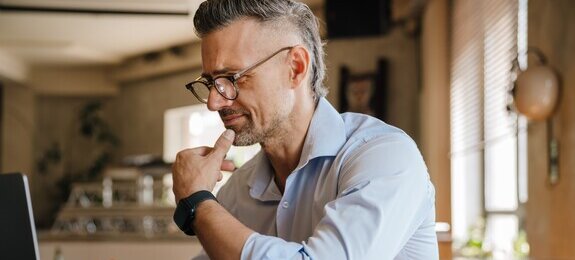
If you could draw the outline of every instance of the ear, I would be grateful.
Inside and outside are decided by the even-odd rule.
[[[305,82],[308,70],[310,66],[310,54],[306,48],[300,45],[299,45],[292,48],[289,55],[290,67],[290,80],[292,88],[296,88],[300,86]]]

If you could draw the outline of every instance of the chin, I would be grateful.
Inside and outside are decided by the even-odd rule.
[[[249,146],[258,143],[255,139],[250,136],[248,136],[236,135],[236,136],[233,143],[234,146]]]
[[[257,138],[257,135],[255,135],[249,131],[238,131],[234,130],[236,133],[233,144],[235,146],[249,146],[260,142],[259,138]]]
[[[235,146],[249,146],[254,144],[259,143],[263,140],[262,136],[259,132],[255,130],[252,124],[246,124],[242,125],[233,125],[225,127],[235,132],[235,136],[233,144]]]

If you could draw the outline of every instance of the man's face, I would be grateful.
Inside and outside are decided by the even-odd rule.
[[[286,124],[289,124],[290,105],[294,103],[285,101],[290,99],[289,76],[289,67],[286,62],[288,51],[284,51],[237,80],[238,96],[234,101],[223,98],[213,87],[208,98],[208,108],[213,111],[218,111],[226,128],[234,130],[236,134],[234,145],[242,146],[265,142],[269,138],[281,135]],[[266,28],[254,20],[248,19],[241,19],[227,26],[204,37],[202,41],[202,51],[203,71],[204,75],[213,77],[221,75],[231,75],[257,62],[281,48],[288,46],[286,41],[273,36],[272,29]]]

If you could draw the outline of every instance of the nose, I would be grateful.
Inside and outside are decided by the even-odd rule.
[[[225,107],[231,106],[233,102],[233,100],[231,100],[227,99],[220,94],[215,88],[216,87],[211,87],[210,90],[207,102],[207,106],[210,111],[218,111]]]

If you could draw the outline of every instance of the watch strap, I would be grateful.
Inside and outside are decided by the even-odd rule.
[[[174,214],[174,221],[183,232],[187,235],[191,236],[196,235],[192,228],[192,222],[195,217],[195,212],[198,205],[202,202],[208,200],[213,200],[217,201],[216,197],[209,191],[203,190],[194,193],[191,195],[179,201]]]

